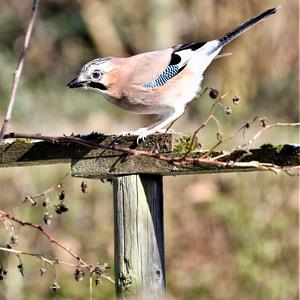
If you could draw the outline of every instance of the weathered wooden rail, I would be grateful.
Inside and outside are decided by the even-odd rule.
[[[300,166],[300,145],[289,145],[277,146],[265,145],[258,149],[251,149],[247,151],[238,150],[221,159],[228,163],[221,166],[202,163],[172,164],[166,161],[144,156],[136,156],[110,150],[92,149],[86,146],[70,142],[33,142],[29,140],[18,140],[0,144],[0,167],[26,166],[30,165],[47,164],[70,163],[72,176],[88,178],[113,178],[115,225],[115,273],[117,297],[124,299],[141,292],[156,299],[163,298],[165,289],[164,241],[163,220],[163,187],[162,176],[171,175],[196,174],[226,172],[237,172],[256,171],[255,164],[247,164],[233,165],[230,161],[267,163],[283,167]],[[135,145],[135,137],[121,137],[99,135],[96,142],[105,145],[120,145],[134,149],[151,151],[155,150],[167,157],[178,157],[183,155],[174,151],[174,147],[178,149],[177,142],[171,134],[164,137],[152,136],[140,145]],[[204,153],[192,153],[191,156],[195,158],[200,157]]]

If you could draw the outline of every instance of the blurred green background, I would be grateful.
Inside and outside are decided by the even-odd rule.
[[[88,0],[82,1],[50,0],[41,3],[17,97],[10,130],[18,132],[41,133],[49,135],[92,132],[116,133],[136,129],[148,121],[149,117],[134,115],[122,111],[108,103],[99,95],[91,91],[68,90],[65,86],[88,60],[102,56],[125,56],[188,42],[208,40],[218,37],[266,8],[281,4],[280,12],[255,27],[226,47],[225,51],[233,52],[233,56],[215,61],[207,70],[203,86],[212,86],[224,93],[233,89],[241,98],[241,104],[233,107],[233,114],[228,116],[220,109],[217,114],[225,136],[229,136],[240,126],[257,115],[267,117],[270,122],[296,122],[298,118],[298,50],[299,27],[298,1],[212,0],[127,0]],[[257,172],[248,174],[227,174],[172,177],[164,178],[167,291],[169,299],[228,299],[298,300],[298,264],[299,244],[298,213],[299,187],[297,178],[269,173]],[[81,193],[80,179],[67,178],[64,183],[69,212],[62,215],[55,215],[48,231],[90,263],[108,262],[112,267],[109,272],[113,276],[113,218],[112,185],[95,180],[88,180],[88,194]],[[74,268],[59,266],[59,283],[62,288],[54,294],[49,288],[55,276],[50,268],[42,278],[39,273],[40,263],[33,258],[24,257],[25,277],[21,278],[17,268],[18,260],[16,256],[0,253],[0,261],[8,271],[5,280],[0,282],[0,299],[88,299],[88,278],[79,283],[74,280]],[[0,112],[4,116],[10,90],[12,76],[20,51],[32,4],[29,0],[1,0],[0,5]],[[0,209],[9,211],[28,194],[32,195],[47,189],[69,170],[69,165],[0,169]],[[20,239],[19,249],[42,253],[71,262],[71,258],[44,239],[40,234],[25,228],[17,229]],[[206,117],[212,103],[207,95],[193,103],[183,117],[175,124],[174,129],[181,132],[193,132]],[[298,128],[276,128],[263,135],[254,146],[266,143],[298,143]],[[22,219],[42,223],[43,209],[40,204],[35,208],[28,206],[15,210],[14,214]],[[199,133],[199,140],[206,149],[216,142],[216,126],[212,124]],[[94,299],[114,299],[114,286],[105,281],[102,286],[94,288]],[[1,247],[10,240],[2,225],[0,233]],[[50,197],[53,205],[58,202],[56,190]],[[249,138],[260,126],[252,126],[247,134]],[[231,144],[221,146],[229,149],[241,141],[237,139]],[[226,105],[233,106],[229,97]]]

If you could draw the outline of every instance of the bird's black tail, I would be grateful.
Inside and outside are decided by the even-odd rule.
[[[274,14],[278,11],[279,7],[274,7],[276,8],[271,8],[267,10],[255,17],[249,20],[243,24],[239,26],[219,39],[220,44],[219,47],[221,47],[225,45],[237,37],[241,34],[249,29],[257,23],[265,18]]]

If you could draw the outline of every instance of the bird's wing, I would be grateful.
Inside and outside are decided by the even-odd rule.
[[[167,66],[151,80],[144,83],[143,87],[153,89],[158,88],[162,86],[169,80],[177,75],[185,68],[189,61],[196,53],[200,51],[203,46],[209,44],[205,42],[201,43],[194,43],[184,44],[173,47],[173,51],[171,54],[169,62]]]

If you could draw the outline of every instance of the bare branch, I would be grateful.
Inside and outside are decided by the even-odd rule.
[[[58,260],[56,259],[50,259],[45,257],[41,254],[37,253],[33,253],[20,250],[18,250],[10,248],[0,247],[0,251],[12,253],[19,255],[23,255],[36,257],[45,262],[46,262],[51,265],[58,264]],[[62,264],[74,267],[76,267],[79,265],[66,262],[59,260],[59,264]]]
[[[69,176],[71,172],[69,170],[58,182],[51,186],[47,189],[44,191],[34,195],[26,195],[25,199],[18,205],[17,204],[17,208],[21,207],[22,206],[27,202],[30,201],[34,207],[36,204],[37,203],[33,200],[41,197],[45,197],[48,194],[55,190],[59,185],[62,185],[63,180],[68,176]]]
[[[39,3],[39,0],[33,0],[33,3],[31,15],[26,32],[26,33],[23,46],[17,67],[13,75],[12,86],[10,95],[9,102],[4,120],[2,126],[2,128],[0,134],[0,141],[2,140],[4,135],[7,130],[9,122],[10,122],[13,108],[15,102],[16,94],[20,78],[22,72],[26,54],[28,49],[31,36],[36,17]]]
[[[91,271],[92,269],[91,265],[90,265],[81,259],[79,255],[75,254],[72,250],[63,245],[62,243],[58,241],[47,231],[40,225],[31,223],[29,222],[20,220],[8,213],[1,210],[0,211],[0,220],[2,220],[9,219],[9,220],[19,224],[22,226],[27,226],[35,229],[40,231],[51,243],[55,244],[60,248],[71,255],[74,258],[78,261],[81,266]]]
[[[267,130],[276,127],[289,127],[300,126],[300,123],[277,123],[273,124],[267,125],[264,127],[251,138],[248,142],[243,145],[242,146],[242,147],[249,146],[263,133]]]
[[[266,125],[260,130],[248,141],[244,138],[244,130],[250,127],[246,125],[249,124],[249,122],[248,121],[245,125],[240,128],[234,135],[226,140],[226,141],[235,137],[238,133],[242,131],[243,132],[244,144],[239,145],[233,149],[232,150],[220,155],[213,157],[212,160],[216,160],[216,161],[227,156],[228,156],[234,152],[235,150],[244,148],[247,150],[250,145],[267,130],[277,127],[291,127],[300,126],[300,123],[277,123]],[[252,123],[258,119],[258,117],[255,117],[251,122]]]
[[[92,275],[94,274],[90,273],[89,282],[89,300],[92,300],[93,299],[93,295],[92,297],[93,294],[92,285],[93,287],[92,283],[92,279],[93,279]]]
[[[96,269],[101,269],[101,273],[98,272],[97,275],[104,278],[114,284],[114,280],[108,275],[104,273],[108,267],[106,263],[102,265],[98,264],[94,265],[86,263],[80,256],[76,254],[69,248],[65,246],[60,242],[56,240],[53,236],[40,225],[31,223],[26,221],[23,221],[4,211],[0,210],[0,221],[7,222],[9,227],[13,227],[12,222],[18,223],[22,226],[27,226],[35,229],[40,231],[50,242],[56,245],[78,261],[78,264],[74,264],[62,261],[59,259],[50,259],[46,258],[41,254],[26,252],[24,251],[0,247],[0,251],[4,251],[16,254],[17,255],[26,255],[36,257],[43,261],[53,266],[55,270],[56,276],[57,278],[58,274],[54,264],[62,264],[74,267],[82,267],[88,270],[91,275],[96,274]]]
[[[112,283],[113,284],[115,284],[115,281],[109,276],[105,274],[103,274],[100,276],[106,279]]]
[[[191,151],[195,141],[196,136],[199,132],[201,130],[205,127],[207,126],[207,125],[210,121],[212,119],[215,121],[218,127],[218,133],[220,130],[220,123],[216,117],[213,114],[217,105],[220,105],[221,103],[224,99],[225,98],[232,93],[235,93],[232,90],[228,92],[219,97],[212,105],[209,112],[207,119],[194,131],[190,144],[189,148],[185,155],[187,156]],[[206,88],[202,94],[201,96],[205,94],[204,93],[210,88]],[[220,144],[219,142],[218,145]]]

